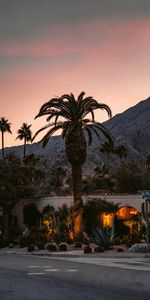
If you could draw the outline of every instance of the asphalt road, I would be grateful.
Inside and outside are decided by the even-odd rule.
[[[82,262],[78,262],[65,259],[59,259],[39,257],[0,254],[0,300],[57,300],[94,300],[107,299],[120,300],[129,299],[143,300],[150,299],[150,260],[140,262],[137,269],[133,266],[139,262],[131,262],[129,264],[128,261],[118,264],[113,265],[113,262],[109,259],[102,260],[96,263]],[[129,265],[129,269],[124,267]],[[86,260],[90,261],[90,257]]]

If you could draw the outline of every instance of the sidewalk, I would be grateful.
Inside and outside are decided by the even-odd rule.
[[[117,252],[117,248],[116,248],[109,250],[104,251],[106,252],[101,253],[97,253],[93,252],[88,254],[84,254],[84,250],[82,249],[75,249],[62,252],[62,251],[51,252],[47,250],[37,250],[30,252],[27,251],[27,248],[17,248],[19,247],[9,248],[8,247],[0,249],[0,254],[5,254],[24,255],[28,255],[48,257],[55,257],[57,258],[62,257],[79,258],[83,257],[96,258],[140,258],[150,258],[150,253],[138,253],[130,252],[126,249],[124,249],[124,252]]]

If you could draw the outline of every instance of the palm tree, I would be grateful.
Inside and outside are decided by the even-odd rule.
[[[119,155],[119,157],[120,159],[125,158],[126,158],[128,153],[127,152],[127,147],[125,145],[121,144],[115,148],[115,154]]]
[[[0,122],[0,129],[2,136],[2,156],[4,159],[4,133],[7,132],[12,133],[10,127],[11,129],[11,123],[9,123],[7,119],[5,117],[1,117]]]
[[[103,153],[108,153],[106,154],[114,153],[114,143],[112,143],[112,142],[108,140],[109,141],[105,141],[101,146],[101,147],[100,151]]]
[[[82,218],[82,208],[83,204],[82,199],[82,191],[81,187],[82,179],[82,165],[86,159],[87,146],[86,135],[87,137],[89,146],[92,142],[92,133],[96,134],[99,139],[101,132],[108,140],[112,141],[112,138],[108,130],[101,124],[95,121],[94,111],[97,109],[103,109],[107,112],[109,117],[111,117],[111,111],[109,107],[105,104],[98,103],[92,96],[84,98],[85,93],[83,91],[76,100],[73,94],[65,94],[60,97],[53,98],[44,104],[40,109],[38,115],[34,118],[40,117],[46,115],[48,124],[37,131],[34,136],[33,139],[43,130],[48,129],[47,133],[44,136],[41,141],[44,147],[45,147],[52,135],[58,130],[62,129],[62,137],[65,141],[66,150],[66,154],[68,159],[71,164],[72,168],[73,193],[74,197],[74,235],[75,237],[79,236],[82,232],[83,225]],[[54,123],[49,121],[54,118]]]
[[[25,159],[26,153],[26,146],[28,141],[31,141],[32,137],[32,131],[30,129],[31,125],[27,125],[27,123],[23,123],[22,127],[17,131],[18,136],[17,137],[16,139],[23,140],[24,140],[24,152],[23,156]]]

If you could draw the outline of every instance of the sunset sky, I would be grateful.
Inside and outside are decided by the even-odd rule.
[[[35,121],[34,118],[42,104],[54,96],[60,96],[65,93],[73,92],[76,96],[82,91],[86,92],[87,96],[91,95],[100,102],[106,103],[111,107],[113,115],[121,112],[129,107],[150,96],[150,0],[27,0],[0,0],[0,117],[5,116],[12,124],[12,135],[6,133],[5,146],[17,145],[21,142],[15,140],[18,128],[25,122],[32,125],[33,132],[46,123],[44,118]],[[103,121],[107,119],[106,112],[98,112],[97,121]]]

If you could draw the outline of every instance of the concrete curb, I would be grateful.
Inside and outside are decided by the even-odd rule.
[[[53,253],[47,253],[32,251],[34,252],[20,251],[2,250],[0,250],[0,254],[14,255],[31,256],[40,256],[44,257],[61,258],[84,258],[86,257],[94,259],[95,258],[106,258],[104,259],[111,258],[117,259],[120,258],[142,258],[150,258],[150,253],[134,253],[128,252],[110,254],[108,253],[102,254],[104,253],[96,253],[84,254],[82,250],[82,252],[77,254],[73,253],[63,253],[61,252],[57,253],[51,252]]]

